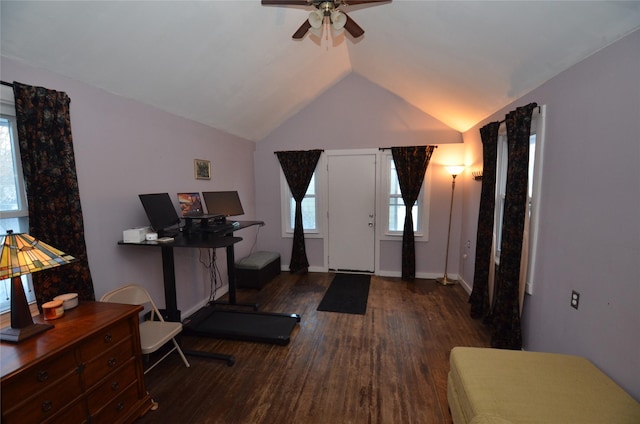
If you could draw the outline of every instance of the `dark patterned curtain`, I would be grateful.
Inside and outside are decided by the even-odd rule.
[[[491,260],[492,255],[496,188],[497,145],[500,122],[492,122],[480,129],[481,138],[483,146],[483,171],[481,193],[479,209],[473,289],[469,301],[471,305],[471,317],[476,318],[485,318],[490,314],[489,291],[489,272],[492,265]]]
[[[294,273],[301,272],[307,272],[309,264],[306,253],[302,215],[302,203],[308,187],[321,154],[323,150],[312,150],[310,151],[286,151],[276,152],[277,156],[282,168],[292,194],[296,202],[294,232],[292,251],[290,265],[290,271]]]
[[[529,149],[529,141],[532,113],[537,104],[533,103],[526,106],[518,108],[507,115],[505,120],[506,124],[508,145],[508,155],[507,174],[500,260],[496,281],[496,289],[492,322],[494,326],[494,332],[491,343],[493,347],[508,349],[520,350],[522,346],[521,324],[519,306],[519,287],[524,225],[527,208]]]
[[[410,147],[391,147],[393,159],[395,164],[402,196],[406,209],[403,233],[402,250],[402,279],[410,281],[415,278],[415,247],[412,212],[413,206],[418,198],[426,170],[434,148],[434,146],[414,146]]]
[[[14,82],[14,91],[20,151],[28,201],[30,235],[77,258],[77,262],[41,272],[32,275],[37,301],[39,305],[60,294],[73,292],[78,294],[79,300],[94,300],[95,296],[87,256],[84,234],[84,226],[77,180],[71,130],[69,108],[70,100],[66,93],[50,90],[40,87],[33,87]]]

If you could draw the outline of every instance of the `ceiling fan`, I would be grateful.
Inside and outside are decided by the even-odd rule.
[[[278,5],[291,6],[295,5],[312,6],[315,8],[310,14],[308,19],[304,22],[292,36],[293,39],[302,39],[311,28],[317,29],[321,27],[327,17],[331,25],[335,30],[339,30],[343,28],[351,34],[354,38],[358,38],[364,34],[364,30],[344,12],[339,8],[343,6],[356,5],[374,3],[387,2],[390,0],[261,0],[262,5]]]

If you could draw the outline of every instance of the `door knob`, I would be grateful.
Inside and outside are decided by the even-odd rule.
[[[369,227],[373,227],[374,223],[373,225],[373,222],[369,222],[368,225]]]

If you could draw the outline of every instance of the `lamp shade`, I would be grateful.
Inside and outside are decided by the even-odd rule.
[[[319,10],[315,10],[311,12],[310,12],[308,20],[310,25],[315,29],[321,28],[322,24],[323,24],[324,16],[323,12]]]
[[[347,18],[345,14],[338,10],[335,10],[331,12],[331,20],[333,29],[338,30],[342,30],[345,25],[347,21]]]
[[[451,175],[456,176],[460,174],[464,169],[465,167],[461,165],[452,165],[444,167],[446,168],[446,169]]]
[[[76,258],[40,241],[29,235],[21,233],[15,234],[10,230],[6,235],[2,237],[2,242],[0,245],[0,279],[4,279],[24,275],[74,262]]]

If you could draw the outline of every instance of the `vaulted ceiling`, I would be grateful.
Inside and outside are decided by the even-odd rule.
[[[342,9],[367,32],[356,40],[347,35],[309,35],[297,42],[290,37],[307,17],[311,8],[264,6],[257,0],[206,1],[1,1],[0,54],[115,93],[257,142],[351,72],[357,73],[460,132],[464,131],[492,113],[576,63],[640,27],[640,1],[426,1],[396,0],[373,5],[349,6]]]

